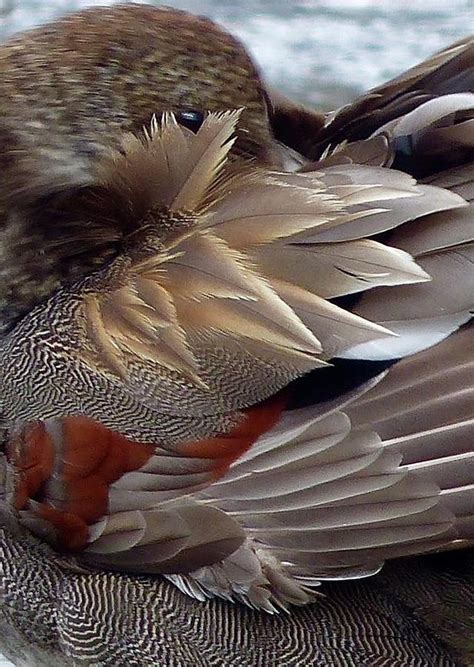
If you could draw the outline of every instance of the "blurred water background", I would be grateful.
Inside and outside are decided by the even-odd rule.
[[[474,31],[474,0],[354,0],[166,0],[163,4],[210,16],[239,36],[253,54],[268,81],[291,96],[320,107],[332,108],[348,101],[361,92],[394,76],[454,41]],[[97,0],[0,0],[0,40],[5,40],[16,32],[51,20],[66,13],[86,7],[117,3]],[[0,665],[10,665],[0,655]]]
[[[392,77],[454,41],[474,31],[474,0],[168,0],[162,3],[149,0],[150,4],[163,4],[210,16],[223,24],[240,37],[253,54],[269,82],[300,100],[328,108],[343,104],[364,90]],[[16,32],[80,8],[114,3],[101,0],[0,0],[0,39],[4,39]]]

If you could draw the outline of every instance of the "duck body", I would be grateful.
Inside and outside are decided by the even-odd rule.
[[[323,581],[367,579],[367,583],[336,586],[335,615],[359,594],[369,601],[371,580],[388,560],[442,550],[469,549],[473,539],[473,331],[470,321],[474,303],[472,181],[473,132],[472,43],[468,39],[325,119],[265,89],[242,46],[210,22],[171,10],[123,6],[87,11],[22,36],[2,47],[3,92],[0,131],[3,146],[2,207],[3,337],[0,344],[0,410],[5,441],[2,462],[6,604],[16,607],[15,578],[32,559],[50,572],[55,585],[77,597],[79,615],[96,584],[116,600],[112,626],[149,627],[171,607],[199,619],[218,613],[247,639],[271,630],[231,601],[272,613],[290,609],[289,636],[333,610],[316,592]],[[155,636],[144,649],[130,640],[123,654],[102,655],[95,640],[82,655],[62,610],[55,603],[51,623],[66,623],[61,648],[46,641],[39,649],[98,664],[156,664],[156,651],[170,650],[166,664],[195,664],[196,635],[178,647]],[[408,605],[415,630],[407,655],[414,665],[423,651],[449,663],[449,649],[432,642],[423,611],[410,605],[393,589],[396,619]],[[308,651],[308,664],[338,664],[307,639],[294,645]],[[126,574],[163,576],[199,604],[186,599],[163,583]],[[268,664],[268,653],[249,650],[247,664]],[[458,556],[468,564],[456,581],[471,587],[469,556]],[[403,579],[403,565],[389,565],[394,581]],[[387,640],[392,648],[404,640],[398,629]],[[440,579],[450,578],[452,563],[440,565]],[[16,643],[29,642],[22,627],[16,630]],[[10,570],[17,548],[21,567]],[[293,609],[317,600],[308,612]],[[136,609],[145,607],[149,616],[139,619]]]
[[[302,663],[313,666],[372,664],[389,660],[395,665],[413,665],[440,664],[452,667],[469,664],[471,628],[473,561],[469,551],[390,561],[380,574],[367,580],[331,583],[316,604],[293,608],[290,614],[271,615],[215,598],[202,602],[184,595],[174,586],[160,577],[133,576],[107,572],[83,572],[26,532],[19,532],[18,526],[2,529],[2,561],[11,565],[2,570],[1,650],[14,664],[35,666],[160,664],[178,667],[185,665],[282,665],[294,667]]]

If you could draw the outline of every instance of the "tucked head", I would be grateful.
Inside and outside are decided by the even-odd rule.
[[[272,161],[273,145],[268,119],[266,97],[259,74],[243,46],[225,31],[208,20],[170,9],[131,5],[109,8],[91,9],[29,32],[0,47],[0,217],[0,245],[2,254],[0,272],[0,319],[7,330],[36,304],[48,297],[56,288],[100,266],[111,253],[103,247],[103,255],[92,252],[65,259],[62,244],[71,215],[78,216],[84,189],[94,184],[97,165],[110,148],[119,149],[125,132],[141,133],[154,114],[159,118],[163,112],[174,111],[178,120],[196,131],[206,113],[242,108],[233,155],[268,163]]]
[[[243,46],[228,33],[207,19],[170,9],[130,5],[97,10],[91,9],[25,34],[0,48],[1,83],[2,100],[0,122],[3,153],[14,147],[16,156],[20,152],[25,163],[18,171],[18,179],[30,168],[30,173],[42,187],[36,187],[41,192],[53,189],[62,181],[69,186],[72,179],[78,183],[87,180],[87,160],[95,157],[104,145],[117,145],[119,132],[128,131],[138,132],[149,123],[152,115],[168,111],[183,115],[184,122],[199,123],[199,114],[238,108],[245,108],[240,123],[237,150],[265,161],[271,140],[267,112],[266,96],[258,72]],[[10,185],[26,195],[35,191],[34,183],[25,181]],[[42,167],[48,167],[48,176],[36,174]]]

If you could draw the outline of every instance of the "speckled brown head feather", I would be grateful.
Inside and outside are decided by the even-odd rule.
[[[244,107],[237,148],[265,160],[270,138],[264,95],[259,75],[242,45],[228,33],[209,20],[174,10],[144,6],[122,7],[91,9],[28,33],[20,39],[6,44],[0,53],[2,108],[2,160],[10,171],[9,196],[27,198],[66,186],[87,184],[90,180],[89,164],[107,147],[117,147],[124,131],[138,132],[150,122],[152,114],[193,110],[204,112]]]

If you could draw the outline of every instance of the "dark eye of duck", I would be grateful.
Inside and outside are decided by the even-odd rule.
[[[176,116],[177,122],[196,133],[204,122],[205,116],[203,112],[195,110],[185,110],[177,113]]]

